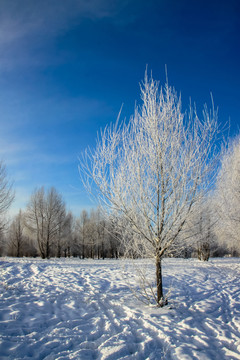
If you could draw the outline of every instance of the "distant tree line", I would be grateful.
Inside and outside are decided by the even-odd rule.
[[[66,211],[66,205],[62,197],[54,187],[46,190],[43,186],[33,192],[25,210],[20,210],[1,234],[1,245],[0,250],[2,255],[14,256],[19,257],[26,256],[30,257],[41,256],[43,259],[53,257],[68,257],[72,256],[82,258],[98,258],[117,258],[123,255],[121,251],[121,243],[118,235],[114,228],[114,220],[110,217],[106,219],[103,217],[99,208],[93,209],[89,212],[83,209],[78,218],[71,213]]]
[[[12,220],[6,220],[6,212],[9,208],[14,198],[12,184],[7,177],[5,165],[0,162],[0,256],[6,255],[20,257],[24,256],[29,257],[41,256],[42,258],[59,257],[73,257],[99,259],[120,257],[124,255],[135,258],[139,257],[139,249],[134,248],[135,238],[140,236],[134,232],[125,220],[113,215],[103,216],[99,207],[90,211],[83,210],[77,218],[71,212],[67,212],[64,200],[54,187],[47,190],[43,187],[34,190],[25,210],[21,210]],[[175,257],[196,257],[201,260],[207,261],[209,257],[226,256],[240,256],[240,144],[240,140],[238,136],[223,153],[218,175],[214,191],[209,194],[195,207],[183,231],[173,246],[167,251],[166,256]],[[140,249],[144,253],[145,249]]]
[[[181,99],[167,81],[164,87],[147,74],[140,88],[142,105],[136,108],[133,116],[130,121],[107,126],[101,133],[94,150],[86,150],[79,167],[83,181],[88,189],[94,191],[105,210],[104,214],[99,208],[89,211],[83,210],[79,216],[74,216],[67,208],[62,196],[54,187],[47,189],[43,187],[36,189],[32,194],[25,209],[21,209],[13,219],[7,221],[6,214],[14,198],[14,193],[12,184],[7,175],[5,165],[0,161],[0,255],[21,256],[40,256],[44,259],[52,257],[109,258],[117,258],[123,255],[134,258],[149,257],[155,261],[158,305],[164,299],[162,292],[161,258],[168,256],[194,256],[206,262],[210,256],[239,256],[240,249],[240,137],[236,138],[227,149],[221,151],[221,133],[213,103],[210,112],[205,105],[200,120],[195,107],[186,112],[182,111]]]

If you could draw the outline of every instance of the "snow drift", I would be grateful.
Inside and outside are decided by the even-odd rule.
[[[105,360],[128,359],[240,359],[240,259],[214,259],[207,263],[203,263],[196,260],[164,259],[163,264],[164,285],[165,291],[171,290],[169,305],[163,308],[148,307],[136,300],[126,283],[130,283],[133,288],[137,286],[132,270],[133,263],[119,260],[105,260],[53,259],[49,260],[31,259],[2,258],[0,261],[1,271],[0,287],[1,291],[0,304],[0,359],[44,359],[48,360],[79,359],[98,359]],[[148,259],[141,264],[147,267],[154,277],[154,267]]]

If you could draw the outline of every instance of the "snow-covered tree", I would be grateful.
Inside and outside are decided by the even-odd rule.
[[[220,241],[228,246],[229,252],[233,255],[240,252],[240,137],[238,137],[224,154],[222,158],[221,168],[217,179],[216,200],[216,210],[220,219],[216,228],[216,232]]]
[[[191,216],[186,224],[183,238],[183,249],[185,243],[184,238],[187,238],[187,245],[191,243],[191,249],[192,255],[197,256],[199,260],[208,261],[211,254],[216,252],[216,247],[217,245],[215,231],[214,231],[218,221],[213,203],[214,203],[212,193],[211,196],[207,196],[202,199],[194,209]],[[186,247],[186,253],[188,253],[188,249]]]
[[[114,233],[117,229],[116,225],[116,221],[113,221],[113,217],[109,218],[104,216],[99,208],[95,209],[91,209],[90,214],[85,210],[82,210],[81,214],[76,220],[74,226],[73,236],[74,242],[74,256],[78,256],[84,259],[90,257],[95,258],[97,257],[98,259],[108,257],[113,258],[119,256],[120,238],[118,233],[115,237]]]
[[[217,132],[217,115],[214,108],[210,112],[204,107],[202,120],[200,120],[195,110],[191,108],[188,114],[182,112],[180,99],[173,88],[166,83],[164,88],[146,74],[141,89],[142,106],[135,109],[134,116],[126,123],[107,126],[98,139],[95,150],[87,150],[80,164],[80,169],[85,184],[92,192],[96,190],[98,198],[105,208],[125,219],[135,235],[132,239],[131,246],[136,254],[142,254],[153,257],[156,265],[156,301],[158,306],[163,306],[166,302],[163,295],[161,261],[166,252],[177,240],[196,203],[211,184],[214,176],[215,139]]]

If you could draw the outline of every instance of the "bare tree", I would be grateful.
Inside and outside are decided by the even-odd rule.
[[[0,228],[0,256],[1,256],[5,255],[6,249],[6,237],[4,232],[3,229]]]
[[[88,230],[88,237],[87,241],[90,254],[90,256],[93,260],[95,258],[95,254],[97,243],[97,235],[98,237],[97,228],[98,227],[97,220],[98,222],[97,216],[97,212],[93,209],[91,209],[89,219],[87,226]]]
[[[20,210],[13,220],[9,228],[9,233],[8,235],[10,239],[10,244],[12,255],[19,257],[23,255],[24,233],[23,235],[23,232],[24,224],[22,211]]]
[[[190,108],[188,114],[182,112],[180,99],[173,88],[166,83],[164,88],[159,86],[159,83],[148,77],[146,73],[141,89],[142,106],[135,109],[135,113],[128,123],[112,125],[105,128],[98,140],[95,150],[87,150],[80,164],[80,172],[89,191],[96,192],[98,198],[105,208],[116,213],[125,218],[135,235],[130,243],[136,254],[154,257],[156,267],[156,301],[158,306],[163,306],[166,302],[163,295],[162,282],[162,270],[161,261],[166,252],[176,241],[191,213],[194,206],[199,200],[204,192],[211,186],[215,173],[215,164],[213,160],[217,151],[214,146],[218,128],[217,123],[217,114],[214,108],[209,113],[205,105],[203,112],[203,119],[200,120],[195,109]]]
[[[59,229],[62,223],[62,216],[65,212],[65,204],[62,199],[61,195],[57,192],[55,188],[50,188],[46,193],[43,186],[42,188],[38,189],[33,193],[29,202],[27,206],[25,220],[26,218],[26,225],[30,232],[30,233],[35,235],[38,245],[41,257],[44,258],[50,258],[50,250],[52,245],[57,242],[57,237]]]
[[[79,218],[76,221],[75,230],[77,235],[79,247],[79,254],[83,260],[86,256],[86,246],[87,240],[86,242],[87,235],[89,218],[88,214],[86,210],[82,210],[82,211]]]
[[[96,226],[97,239],[96,243],[97,249],[97,253],[98,259],[102,258],[103,260],[107,255],[107,250],[108,246],[107,242],[109,238],[108,236],[107,229],[107,221],[104,217],[102,213],[100,208],[98,207],[96,210],[96,217],[97,221]]]
[[[129,238],[132,239],[131,235],[133,235],[131,230],[125,220],[125,218],[118,217],[117,214],[112,214],[106,219],[105,230],[106,237],[105,246],[108,250],[108,257],[113,258],[118,258],[120,254],[122,255],[120,248],[124,247],[125,252],[124,252],[127,257],[131,256],[131,248],[130,244],[131,240],[128,242]],[[124,239],[124,244],[122,243]],[[130,249],[130,254],[129,251],[129,247]]]
[[[18,214],[13,218],[8,229],[7,236],[8,240],[7,247],[7,256],[14,256],[18,257],[22,256],[33,257],[37,256],[37,251],[34,240],[27,235],[27,230],[25,226],[25,213],[20,209]]]
[[[63,210],[58,213],[58,224],[56,236],[57,254],[56,254],[59,259],[62,255],[63,247],[66,247],[66,236],[65,232],[66,232],[67,221],[66,219],[67,217],[65,209],[61,209]]]
[[[63,245],[64,251],[64,256],[66,257],[70,257],[73,249],[72,250],[73,244],[73,230],[74,218],[71,212],[68,212],[66,216],[62,225],[63,227],[63,231],[62,235],[64,246]]]
[[[0,221],[0,225],[1,229],[4,225],[4,222],[2,218],[3,216],[7,211],[11,205],[14,199],[14,193],[12,188],[12,184],[9,180],[7,174],[6,167],[3,162],[0,162],[0,217],[1,217]]]
[[[215,200],[215,207],[218,215],[221,220],[217,223],[216,232],[218,237],[221,242],[227,245],[229,251],[232,255],[236,255],[240,253],[240,137],[237,137],[223,155],[221,166],[217,181],[217,186]]]

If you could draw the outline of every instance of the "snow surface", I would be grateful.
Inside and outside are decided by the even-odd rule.
[[[1,272],[0,285],[1,294],[0,299],[0,359],[45,359],[49,360],[72,359],[103,359],[107,360],[126,359],[179,359],[183,360],[194,359],[240,359],[240,259],[214,259],[205,264],[197,260],[165,259],[163,263],[163,270],[165,293],[171,288],[171,293],[168,306],[161,309],[151,306],[147,306],[136,300],[126,283],[130,282],[136,288],[135,275],[131,275],[133,263],[127,262],[124,269],[122,260],[103,260],[57,259],[46,260],[31,259],[1,258],[0,263]],[[154,274],[154,267],[149,260],[143,260],[141,266]]]

